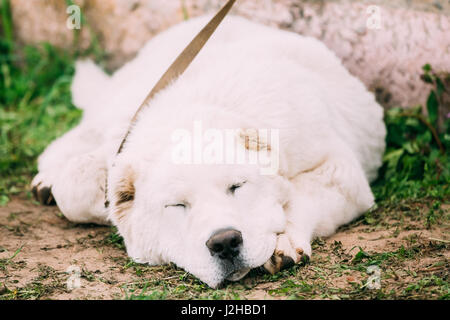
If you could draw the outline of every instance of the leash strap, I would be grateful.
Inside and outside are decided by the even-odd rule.
[[[160,79],[147,96],[133,117],[127,132],[120,145],[117,154],[120,154],[133,126],[136,123],[138,115],[149,103],[156,94],[164,89],[173,81],[181,75],[182,75],[210,38],[225,17],[229,12],[236,0],[229,0],[227,3],[210,21],[190,43],[176,59]]]

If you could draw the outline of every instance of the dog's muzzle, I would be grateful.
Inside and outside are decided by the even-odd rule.
[[[210,237],[206,243],[206,245],[210,252],[212,256],[215,256],[222,262],[229,265],[239,265],[238,257],[240,253],[243,243],[242,233],[234,229],[222,229],[217,231]],[[238,267],[237,269],[232,271],[225,279],[232,281],[237,281],[243,278],[250,270],[250,268],[244,267]]]
[[[241,232],[233,229],[223,229],[214,233],[208,240],[206,244],[212,256],[216,256],[222,260],[228,260],[231,262],[239,255],[242,245],[243,241]]]

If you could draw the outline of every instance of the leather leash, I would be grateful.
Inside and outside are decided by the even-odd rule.
[[[152,89],[136,112],[132,119],[128,130],[119,147],[117,154],[120,154],[129,135],[133,127],[137,120],[138,115],[149,103],[156,94],[164,89],[173,81],[181,75],[182,75],[210,38],[225,17],[229,12],[236,0],[229,0],[227,3],[210,21],[190,43],[176,59]]]

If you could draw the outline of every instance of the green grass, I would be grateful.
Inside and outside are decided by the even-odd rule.
[[[357,246],[352,253],[343,252],[338,242],[328,248],[320,238],[313,243],[314,250],[325,254],[316,258],[308,267],[296,266],[272,276],[253,270],[250,282],[242,282],[217,290],[211,289],[187,273],[173,266],[150,267],[127,260],[123,264],[123,270],[132,270],[141,280],[121,285],[126,299],[242,299],[259,284],[277,284],[266,292],[270,295],[297,299],[314,298],[345,299],[374,298],[384,299],[426,297],[450,299],[448,273],[419,275],[414,271],[409,272],[412,280],[405,284],[399,280],[398,288],[384,288],[378,291],[368,291],[363,282],[370,276],[366,272],[368,265],[377,265],[383,268],[385,280],[396,279],[396,268],[403,268],[405,262],[412,261],[448,250],[448,243],[439,242],[421,243],[410,237],[408,244],[395,251],[375,252],[366,252]],[[33,46],[19,46],[14,39],[11,17],[7,0],[0,0],[0,130],[0,205],[6,205],[15,194],[28,194],[28,185],[36,169],[36,159],[49,143],[77,124],[82,113],[71,104],[70,86],[74,71],[74,61],[82,55],[91,54],[98,60],[105,57],[96,39],[88,52],[61,51],[48,44]],[[426,228],[449,223],[449,213],[442,209],[442,205],[450,200],[449,184],[450,178],[449,150],[450,146],[450,120],[440,118],[444,95],[449,75],[436,74],[428,64],[423,71],[423,80],[432,86],[426,106],[407,109],[394,108],[386,112],[385,119],[388,131],[387,147],[379,177],[372,186],[377,202],[377,206],[341,230],[362,226],[369,232],[383,228],[393,228],[397,230],[414,230],[418,225]],[[7,292],[7,298],[39,298],[51,291],[38,280],[18,290]],[[359,276],[350,289],[331,288],[327,282],[330,276],[344,276],[355,271]],[[103,243],[124,250],[124,243],[113,228],[110,234]],[[0,271],[13,263],[15,256],[0,261]],[[83,275],[85,279],[94,281],[93,275],[86,271]]]
[[[7,265],[9,265],[15,257],[19,254],[23,247],[22,245],[20,248],[18,248],[12,256],[6,259],[0,259],[0,270],[6,270]]]
[[[74,72],[74,62],[76,58],[94,52],[96,57],[100,55],[98,48],[94,46],[85,52],[66,52],[55,48],[47,43],[36,46],[20,46],[14,40],[9,4],[8,0],[1,0],[0,14],[2,18],[0,28],[0,205],[5,205],[12,195],[25,191],[31,177],[36,171],[36,159],[49,143],[77,124],[81,116],[81,111],[72,105],[71,100],[70,86]]]
[[[431,91],[426,105],[427,115],[425,115],[421,106],[407,110],[396,108],[386,111],[385,120],[388,132],[386,141],[387,147],[379,177],[372,187],[378,201],[398,201],[402,199],[415,199],[426,198],[442,200],[448,200],[450,193],[449,187],[450,173],[449,153],[450,145],[450,114],[446,114],[447,119],[439,119],[440,110],[446,107],[441,100],[445,90],[450,91],[450,87],[444,88],[444,82],[449,83],[450,74],[438,75],[434,73],[430,65],[425,65],[423,78],[432,83],[434,87]],[[443,123],[442,128],[437,127],[439,122]]]
[[[66,285],[64,280],[62,280],[61,275],[64,272],[58,272],[52,268],[48,266],[38,265],[38,276],[34,278],[31,282],[24,286],[13,290],[3,287],[3,292],[0,296],[5,300],[34,300],[42,298],[48,295],[57,290],[66,290]],[[2,290],[1,282],[0,284],[0,290]]]

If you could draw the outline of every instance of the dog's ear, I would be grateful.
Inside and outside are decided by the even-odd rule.
[[[250,151],[258,151],[265,150],[269,152],[271,151],[271,146],[268,141],[268,137],[267,132],[262,132],[265,130],[249,129],[240,129],[238,132],[238,141],[243,144],[246,149]]]
[[[116,221],[120,222],[125,219],[128,212],[133,207],[135,196],[135,187],[136,173],[134,169],[129,165],[119,168],[115,168],[115,173],[110,181],[111,185],[109,187],[111,188],[108,193],[109,195],[110,203],[112,218]]]

